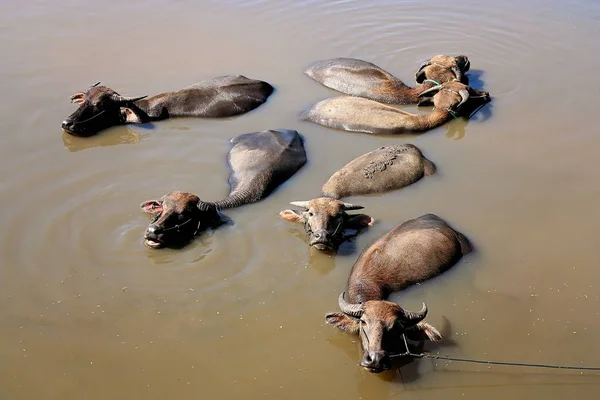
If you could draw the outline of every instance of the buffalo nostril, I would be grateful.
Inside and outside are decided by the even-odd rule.
[[[320,239],[322,236],[322,234],[320,233],[315,233],[314,236],[315,239]]]
[[[72,123],[66,120],[64,120],[61,125],[63,129],[64,128],[67,128],[71,127]]]
[[[156,234],[160,233],[161,229],[161,228],[156,225],[152,225],[154,224],[150,225],[149,225],[147,229],[147,233],[152,234]]]

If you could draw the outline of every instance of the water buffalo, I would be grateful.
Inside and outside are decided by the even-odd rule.
[[[362,208],[337,200],[343,197],[381,193],[410,185],[425,176],[433,174],[437,168],[432,162],[423,156],[422,151],[412,144],[403,145],[385,146],[360,156],[347,164],[332,175],[322,188],[323,197],[307,201],[298,201],[290,203],[303,209],[303,211],[285,210],[280,213],[281,217],[291,222],[303,223],[309,238],[309,245],[313,246],[320,250],[334,251],[345,239],[345,229],[360,229],[372,224],[374,220],[365,214],[353,215],[348,215],[345,211]]]
[[[94,85],[85,93],[74,94],[71,98],[71,102],[79,104],[79,108],[62,122],[62,127],[66,132],[78,136],[89,136],[112,126],[129,123],[142,123],[174,117],[191,117],[220,118],[234,116],[248,112],[263,104],[273,91],[273,87],[266,82],[246,78],[241,75],[219,77],[198,83],[175,92],[163,93],[149,98],[145,96],[135,97],[125,97],[105,86]]]
[[[156,216],[145,232],[145,245],[155,248],[179,246],[188,242],[202,229],[218,219],[218,211],[236,207],[261,200],[270,194],[275,188],[295,174],[306,162],[306,155],[302,138],[296,130],[277,129],[243,134],[235,137],[231,140],[233,146],[228,155],[228,162],[232,170],[229,180],[231,188],[228,197],[216,202],[204,202],[195,195],[183,192],[171,192],[163,196],[161,200],[150,200],[141,204],[141,209]]]
[[[325,86],[346,94],[371,99],[379,102],[393,104],[412,104],[423,103],[418,95],[424,91],[436,85],[456,80],[463,81],[463,73],[470,69],[470,62],[466,56],[453,56],[439,55],[421,64],[416,74],[416,80],[420,85],[413,88],[406,85],[400,80],[381,68],[369,62],[351,58],[338,58],[319,61],[309,66],[304,72],[310,77]]]
[[[325,318],[326,323],[337,327],[343,331],[359,335],[364,353],[359,365],[372,372],[380,372],[390,368],[390,356],[395,350],[403,347],[402,334],[415,341],[426,339],[438,342],[442,337],[436,329],[423,321],[427,314],[427,307],[424,302],[422,309],[417,312],[407,311],[395,303],[385,300],[390,293],[404,289],[413,284],[427,280],[441,273],[452,266],[463,256],[472,250],[467,238],[450,227],[444,220],[433,214],[428,214],[417,218],[406,221],[379,238],[362,252],[353,267],[348,280],[347,289],[348,301],[344,297],[344,292],[339,296],[338,303],[342,312],[328,313]]]
[[[395,134],[407,132],[423,132],[439,126],[451,119],[464,116],[468,117],[473,110],[489,102],[490,97],[488,92],[477,90],[458,82],[448,82],[441,85],[435,86],[423,92],[418,96],[425,97],[433,95],[432,101],[435,110],[428,114],[420,115],[409,113],[394,107],[363,98],[350,96],[342,96],[326,99],[317,103],[301,114],[301,118],[331,128],[349,131],[377,134]]]
[[[309,237],[309,245],[321,250],[328,251],[335,251],[345,239],[345,230],[350,229],[360,230],[365,227],[372,225],[374,221],[370,216],[363,214],[348,214],[346,211],[362,209],[362,206],[345,203],[337,199],[329,197],[323,197],[305,201],[299,201],[291,202],[291,204],[302,209],[302,211],[288,209],[280,212],[280,216],[287,221],[304,224],[305,229]]]

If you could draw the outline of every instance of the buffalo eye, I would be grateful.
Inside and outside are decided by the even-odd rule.
[[[309,217],[313,217],[314,215],[315,214],[311,211],[309,211],[308,214]]]

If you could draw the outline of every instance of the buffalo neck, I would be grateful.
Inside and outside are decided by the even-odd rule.
[[[364,279],[359,279],[348,283],[348,301],[353,304],[363,303],[370,300],[380,300],[384,299],[384,294],[381,287],[374,282]]]
[[[419,115],[407,113],[402,115],[398,125],[398,130],[403,131],[411,131],[418,132],[430,130],[441,125],[450,119],[450,114],[447,110],[441,109],[434,109],[431,113],[423,115]]]
[[[133,110],[138,116],[143,121],[157,120],[164,119],[169,117],[169,113],[172,91],[167,93],[164,93],[148,98],[136,101],[134,104]]]
[[[221,210],[233,208],[256,201],[260,199],[256,192],[249,189],[232,192],[227,198],[211,203],[217,210]]]
[[[420,99],[418,95],[436,85],[432,82],[428,81],[418,85],[415,87],[409,87],[400,80],[396,80],[391,84],[387,83],[388,88],[381,87],[377,90],[381,93],[378,95],[364,96],[382,102],[392,104],[414,104],[418,103]]]

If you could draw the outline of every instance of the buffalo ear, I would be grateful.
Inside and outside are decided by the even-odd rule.
[[[354,229],[356,230],[364,228],[368,226],[372,226],[375,222],[373,218],[365,214],[356,214],[354,215],[348,215],[345,226],[344,227],[348,229]]]
[[[426,76],[426,73],[424,69],[421,69],[415,74],[416,82],[420,84],[421,83],[425,80]]]
[[[330,325],[334,326],[345,332],[354,334],[358,332],[359,328],[359,320],[344,313],[339,312],[335,312],[326,314],[325,318],[325,322]]]
[[[305,218],[302,211],[298,211],[289,209],[285,210],[284,210],[279,213],[280,217],[290,222],[300,223],[304,223],[305,222]]]
[[[126,107],[121,107],[121,110],[125,117],[125,122],[128,123],[137,124],[141,124],[142,122],[141,118],[130,108]]]
[[[71,103],[81,104],[84,103],[85,99],[85,94],[80,92],[75,94],[70,97]]]
[[[157,215],[163,212],[162,202],[155,200],[151,200],[145,202],[140,205],[140,207],[144,212],[156,215]]]
[[[418,324],[406,330],[405,333],[408,338],[413,341],[423,341],[428,340],[434,342],[439,342],[442,338],[442,336],[438,330],[434,327],[427,323],[423,322],[419,322]]]

